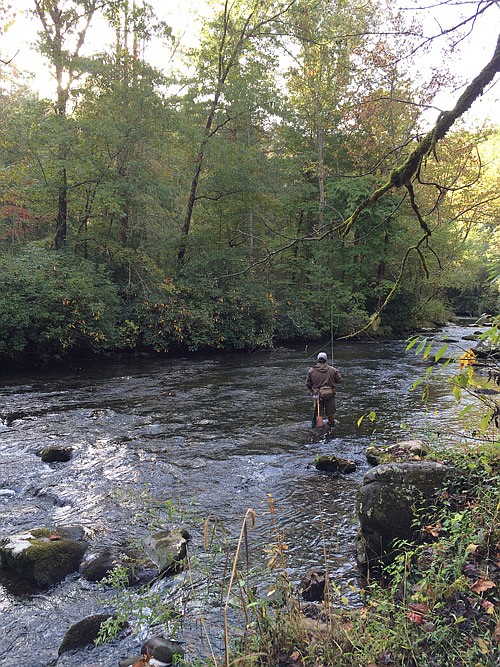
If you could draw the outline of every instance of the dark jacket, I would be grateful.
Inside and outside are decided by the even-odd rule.
[[[326,385],[332,387],[334,394],[336,385],[342,383],[342,378],[338,370],[334,367],[322,362],[319,362],[308,370],[306,378],[306,385],[311,393],[318,393],[319,388]]]

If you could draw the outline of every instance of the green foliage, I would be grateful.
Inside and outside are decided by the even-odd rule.
[[[407,198],[394,191],[362,213],[346,234],[345,221],[408,155],[421,103],[435,92],[413,84],[392,57],[395,47],[382,38],[373,44],[374,26],[392,19],[371,3],[235,3],[209,15],[189,56],[190,71],[156,70],[142,58],[152,37],[166,38],[176,57],[183,50],[146,2],[133,8],[121,3],[104,7],[103,16],[116,36],[113,46],[92,54],[89,40],[85,59],[70,50],[85,24],[82,19],[93,3],[71,0],[67,14],[49,17],[59,25],[64,59],[58,60],[56,32],[43,31],[40,48],[62,75],[58,104],[41,100],[9,80],[0,93],[0,248],[11,253],[54,237],[54,223],[59,211],[67,222],[58,244],[107,269],[122,299],[117,336],[106,324],[106,339],[84,343],[82,332],[73,338],[60,334],[62,348],[148,350],[250,349],[278,341],[308,340],[354,334],[371,323],[370,335],[399,336],[415,327],[445,322],[453,310],[474,313],[499,311],[496,175],[493,157],[497,152],[498,132],[457,130],[442,143],[439,163],[429,160],[416,187],[417,203],[433,235],[414,251],[423,231]],[[37,330],[50,327],[36,322],[29,342],[23,333],[11,336],[11,358],[26,354],[61,357],[58,345],[36,345]],[[24,330],[32,321],[14,295],[3,307]],[[449,184],[449,196],[433,199],[434,188],[422,183]],[[192,219],[185,234],[186,204],[194,184]],[[295,57],[282,60],[284,33]],[[186,242],[185,264],[179,270],[178,253],[182,240]],[[380,317],[377,312],[397,284],[398,290]],[[55,322],[49,340],[59,337]],[[68,212],[60,197],[64,189]]]
[[[264,286],[256,284],[252,281],[241,281],[237,288],[219,287],[204,280],[192,285],[175,284],[170,280],[165,280],[156,291],[150,292],[147,300],[136,299],[132,307],[133,315],[126,325],[126,330],[129,334],[134,327],[138,327],[137,345],[161,352],[167,352],[171,350],[188,349],[193,351],[211,349],[250,349],[270,346],[274,333],[274,304],[272,295],[267,292]]]
[[[119,302],[116,288],[99,268],[88,262],[60,253],[53,253],[40,249],[31,249],[18,256],[3,255],[0,259],[0,357],[13,360],[25,357],[46,361],[63,358],[71,354],[100,353],[113,348],[116,339]]]
[[[113,588],[116,592],[112,600],[106,602],[113,604],[113,614],[101,626],[95,644],[101,644],[114,640],[125,626],[131,626],[135,633],[146,632],[158,625],[163,625],[168,633],[174,633],[179,622],[179,616],[165,600],[161,591],[154,591],[150,585],[144,586],[137,589],[131,589],[129,582],[129,572],[126,567],[116,566],[111,573],[102,583]]]

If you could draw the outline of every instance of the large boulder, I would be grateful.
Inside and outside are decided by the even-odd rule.
[[[360,526],[357,547],[358,564],[365,571],[376,572],[380,565],[390,562],[394,540],[411,539],[413,531],[412,526],[416,511],[420,508],[448,481],[458,475],[456,470],[438,462],[424,461],[414,462],[392,463],[380,465],[369,471],[364,477],[363,483],[358,493],[357,510]]]
[[[58,527],[38,528],[4,538],[0,542],[0,559],[2,563],[22,577],[34,583],[40,587],[47,587],[57,583],[73,572],[77,571],[87,548],[83,527]]]

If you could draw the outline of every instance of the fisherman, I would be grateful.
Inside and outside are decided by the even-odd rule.
[[[317,363],[308,370],[306,378],[306,385],[312,396],[316,400],[320,402],[318,413],[318,418],[324,412],[328,418],[328,422],[332,427],[334,424],[334,415],[336,408],[335,394],[337,385],[342,383],[342,378],[337,368],[332,366],[327,363],[327,354],[324,352],[320,352],[317,357]]]

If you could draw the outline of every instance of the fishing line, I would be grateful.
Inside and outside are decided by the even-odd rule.
[[[309,353],[308,346],[306,346],[307,359],[314,360],[317,356],[317,354],[330,346],[330,359],[333,359],[334,355],[334,343],[337,336],[338,331],[340,322],[340,316],[338,310],[336,310],[337,319],[336,324],[334,329],[333,320],[333,315],[334,303],[332,299],[330,306],[330,339],[326,343],[316,350],[312,355]]]

